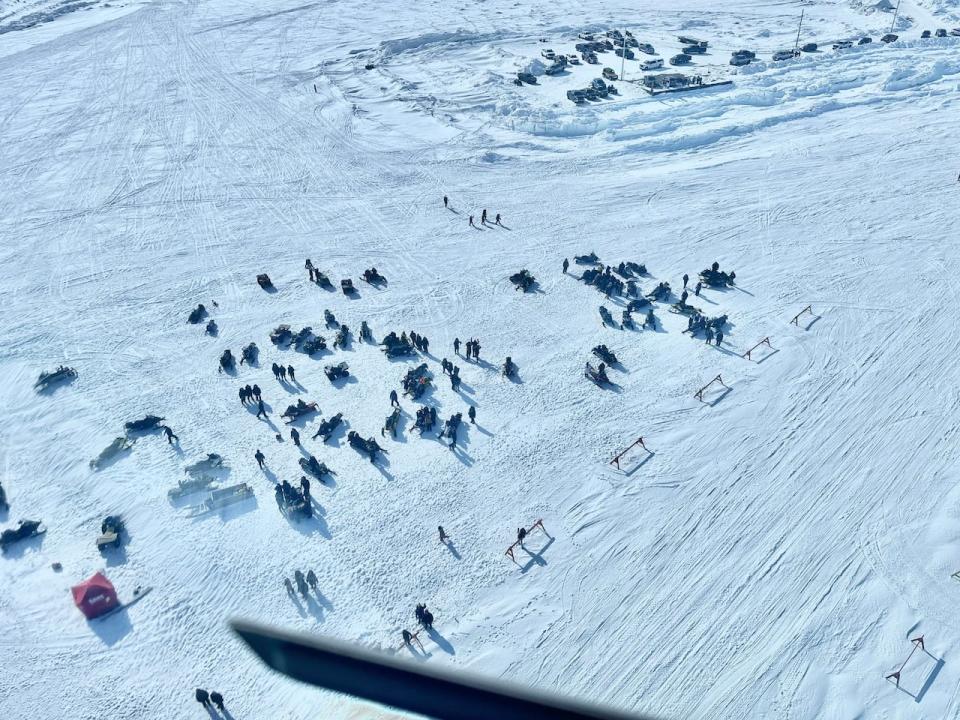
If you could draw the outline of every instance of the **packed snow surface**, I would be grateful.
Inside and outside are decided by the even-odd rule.
[[[225,627],[239,617],[392,649],[421,601],[437,616],[422,663],[453,666],[666,718],[954,718],[960,713],[960,581],[960,486],[958,282],[960,37],[921,39],[921,31],[960,27],[960,7],[948,0],[904,0],[889,44],[878,41],[895,20],[875,3],[807,1],[800,43],[818,42],[819,51],[776,63],[771,53],[794,45],[801,3],[687,0],[616,5],[588,0],[385,3],[338,1],[73,3],[19,0],[0,4],[0,262],[0,381],[2,481],[12,507],[0,520],[43,519],[47,534],[13,546],[0,559],[0,718],[202,717],[193,688],[219,689],[234,718],[389,717],[392,713],[308,688],[266,670]],[[686,318],[655,302],[656,331],[602,327],[601,303],[619,320],[623,305],[561,271],[561,260],[593,251],[607,264],[644,262],[643,293],[666,280],[675,290],[714,261],[737,274],[735,285],[688,298],[708,314],[730,316],[721,347],[685,335]],[[607,54],[551,78],[541,49],[572,54],[578,32],[628,29],[666,60],[680,50],[679,33],[711,42],[685,71],[733,85],[651,98],[639,85],[639,63]],[[268,333],[281,322],[325,335],[325,307],[356,334],[365,319],[378,341],[391,330],[423,333],[430,353],[398,361],[361,342],[314,357],[272,346]],[[457,449],[412,429],[417,404],[404,397],[398,438],[378,434],[404,372],[426,361],[435,386],[423,399],[443,420],[474,405],[478,422],[461,427]],[[191,463],[214,451],[227,460],[219,484],[249,483],[256,498],[198,517],[167,495]],[[289,522],[276,508],[273,479],[299,479],[301,452],[313,454],[337,473],[326,485],[313,481],[314,519]],[[102,568],[126,601],[138,585],[154,589],[141,603],[98,623],[85,621],[68,589]],[[180,444],[150,433],[97,471],[89,464],[130,422],[149,413],[165,417]],[[577,107],[565,98],[608,66],[627,75],[616,96]],[[298,398],[319,403],[320,413],[299,423],[304,447],[296,449],[279,413]],[[122,514],[130,539],[121,552],[97,553],[100,521]],[[254,340],[261,350],[260,365],[220,375],[218,358]],[[582,377],[600,342],[618,354],[607,388]],[[78,379],[40,395],[32,388],[38,374],[63,363],[78,369]],[[289,597],[282,582],[297,570],[314,569],[320,585],[309,601]],[[376,437],[388,453],[374,465],[347,444],[346,431]],[[269,421],[241,406],[236,393],[247,382],[262,386]],[[326,443],[311,438],[320,419],[341,412],[348,423]],[[504,554],[519,528],[540,519],[549,535],[535,530],[513,561]],[[619,473],[609,460],[641,435],[648,448]],[[220,326],[216,337],[185,320],[199,302]],[[481,362],[453,356],[453,338],[481,340]],[[539,281],[530,293],[516,292],[507,277],[526,267]],[[332,292],[307,282],[306,257],[332,278]],[[351,381],[331,385],[322,367],[347,361]],[[757,63],[734,69],[728,55],[740,47],[758,52]],[[296,366],[296,384],[270,379],[274,362]],[[921,634],[925,641],[895,683],[887,680]],[[444,356],[460,367],[459,393],[439,368]],[[467,225],[486,207],[505,227]],[[378,289],[359,279],[373,265],[389,280]],[[874,42],[835,52],[832,43],[866,36]],[[506,355],[520,368],[514,382],[498,373]],[[537,85],[513,85],[518,70],[538,75]],[[724,381],[697,400],[695,391],[719,374]],[[359,288],[353,300],[338,291],[346,276]],[[277,292],[257,287],[258,273],[269,273]]]

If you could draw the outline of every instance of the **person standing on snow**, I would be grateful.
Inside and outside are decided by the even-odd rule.
[[[392,407],[401,407],[398,399],[398,395],[395,389],[390,391],[390,401]]]
[[[475,424],[476,410],[475,406],[471,405],[468,410],[468,416],[471,424]]]
[[[445,194],[443,197],[443,202],[445,209],[448,208],[448,198]]]
[[[257,462],[260,469],[263,470],[264,464],[265,456],[259,448],[258,448],[255,454],[255,458]]]
[[[563,274],[567,274],[569,267],[569,260],[566,258],[564,258],[562,266],[563,270]]]

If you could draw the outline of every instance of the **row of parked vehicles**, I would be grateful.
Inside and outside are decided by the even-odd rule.
[[[612,83],[607,83],[603,78],[597,78],[592,80],[590,85],[582,89],[578,89],[568,90],[566,94],[567,98],[576,104],[582,104],[588,101],[593,101],[606,98],[612,94],[617,95],[618,91]],[[604,70],[610,70],[608,67]],[[616,75],[613,73],[615,80]]]
[[[772,57],[773,61],[782,61],[799,56],[801,52],[810,53],[818,51],[818,44],[810,42],[800,46],[799,51],[789,50],[781,50],[774,53]],[[844,40],[833,43],[832,50],[841,50],[850,48],[855,45],[860,46],[873,44],[873,38],[869,36],[863,36],[856,40]],[[745,56],[739,54],[747,51],[736,51],[730,61],[732,65],[740,65],[749,63],[756,56],[749,52],[750,58],[746,60]],[[921,34],[921,39],[929,39],[934,36],[939,38],[948,37],[948,30],[941,28],[934,31],[924,30]],[[891,43],[899,40],[899,35],[892,33],[887,33],[880,38],[881,43]],[[960,36],[960,27],[949,31],[949,35]]]

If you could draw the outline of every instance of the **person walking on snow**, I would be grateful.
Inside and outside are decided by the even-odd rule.
[[[683,287],[686,288],[689,280],[689,276],[685,273],[683,276]]]
[[[287,371],[286,366],[278,365],[278,369],[281,382],[285,382],[287,377]]]
[[[468,411],[468,416],[471,424],[475,424],[476,410],[475,406],[471,405]]]
[[[395,389],[390,391],[390,401],[392,407],[401,407],[398,399],[398,395]]]
[[[252,397],[259,401],[261,398],[261,390],[258,385],[254,384],[252,388]]]
[[[293,442],[296,447],[300,447],[300,436],[298,430],[295,428],[291,428],[290,434]]]
[[[295,371],[293,366],[289,365],[287,368],[287,373],[289,377],[292,382],[296,382]]]
[[[563,274],[567,274],[569,267],[569,260],[566,258],[564,258],[562,266],[563,270]]]
[[[163,424],[161,427],[165,434],[169,444],[173,444],[174,440],[179,441],[179,437],[175,435],[170,427]]]
[[[454,346],[455,354],[459,355],[461,342],[459,338],[455,338],[453,345]]]
[[[197,688],[195,691],[195,697],[197,701],[205,708],[209,707],[210,703],[209,698],[209,694],[206,690]]]
[[[487,210],[484,208],[482,211],[482,224],[486,224],[487,222]]]
[[[500,226],[502,226],[501,220],[501,216],[498,212],[495,217],[495,225]]]
[[[264,467],[265,456],[259,448],[258,448],[255,454],[255,458],[257,462],[260,469],[262,470]]]
[[[267,419],[267,413],[262,399],[258,401],[258,411],[256,415],[258,419],[262,417],[263,419]]]
[[[475,227],[473,215],[470,215],[469,218],[469,226],[474,227]]]
[[[449,537],[445,532],[443,526],[438,526],[439,535],[439,539],[441,543],[446,543]]]
[[[701,289],[702,289],[702,282],[698,282],[695,288],[695,296],[699,297]]]
[[[717,331],[716,336],[716,345],[719,346],[721,345],[723,338],[723,332],[721,331]]]
[[[448,207],[448,198],[445,194],[443,197],[443,203],[446,210]]]

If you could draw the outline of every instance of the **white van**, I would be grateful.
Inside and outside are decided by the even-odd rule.
[[[663,60],[659,58],[656,59],[648,60],[641,63],[640,66],[640,71],[647,71],[664,68]]]

